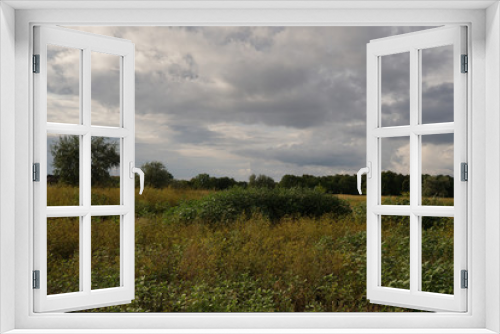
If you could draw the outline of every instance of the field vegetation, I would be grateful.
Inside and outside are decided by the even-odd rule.
[[[319,187],[315,189],[268,187],[246,189],[239,187],[221,191],[167,187],[161,189],[147,188],[142,196],[136,195],[136,297],[130,304],[90,310],[94,312],[334,312],[410,311],[405,309],[372,304],[366,298],[366,209],[364,196],[329,194]],[[79,249],[78,218],[58,218],[48,220],[48,286],[50,294],[78,291]],[[428,218],[423,223],[423,290],[432,292],[453,293],[453,220],[449,218]],[[119,217],[96,217],[92,222],[92,285],[94,289],[119,286]],[[409,284],[409,227],[404,217],[383,217],[383,236],[382,283],[387,286],[407,288]],[[78,205],[78,188],[60,184],[48,186],[48,205]],[[117,204],[119,200],[119,188],[92,188],[92,203],[96,205]],[[408,199],[405,195],[384,197],[384,202],[394,204],[406,204]],[[430,198],[424,202],[435,205],[452,205],[452,199]]]

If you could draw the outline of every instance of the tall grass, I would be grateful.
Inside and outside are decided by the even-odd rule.
[[[199,199],[213,192],[208,190],[177,189],[167,188],[159,189],[149,188],[141,195],[138,194],[138,190],[136,190],[136,213],[139,215],[162,213],[172,207],[178,206],[181,202]],[[47,188],[47,206],[62,206],[79,205],[79,188],[62,185],[49,185]],[[92,205],[120,205],[120,188],[112,188],[92,187],[91,194],[91,199]]]
[[[351,212],[343,215],[332,213],[308,217],[293,215],[286,215],[274,220],[256,210],[250,216],[245,213],[238,213],[230,224],[207,224],[201,219],[195,219],[188,224],[180,223],[173,213],[179,207],[205,201],[210,192],[189,190],[147,189],[142,197],[136,195],[136,297],[130,304],[91,310],[89,312],[340,312],[410,311],[405,309],[373,304],[366,299],[366,204],[357,197],[340,196],[351,204]],[[453,293],[453,220],[438,218],[425,223],[423,234],[423,291]],[[49,251],[49,267],[60,273],[48,277],[52,293],[74,291],[78,272],[78,230],[64,226],[65,222],[60,220],[50,228],[52,240],[69,240],[69,242],[56,242]],[[408,230],[398,217],[389,217],[384,248],[390,270],[383,271],[383,282],[390,287],[409,280],[409,270],[401,270],[397,265],[408,260]],[[119,249],[116,243],[116,227],[104,218],[97,234],[100,240],[93,254],[93,287],[97,289],[95,282],[116,285],[119,279],[115,269]],[[110,197],[116,196],[114,191],[102,189],[102,194]],[[56,198],[49,198],[50,202],[57,202]]]

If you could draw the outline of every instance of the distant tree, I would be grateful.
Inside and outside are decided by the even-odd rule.
[[[237,187],[245,189],[248,188],[248,182],[244,181],[237,181],[236,184]]]
[[[268,176],[261,174],[257,176],[254,175],[256,174],[252,174],[249,178],[249,187],[260,188],[267,188],[271,189],[275,187],[276,185],[274,179]]]
[[[293,175],[287,174],[280,179],[279,186],[282,188],[286,188],[288,189],[297,187],[301,186],[301,177]]]
[[[341,177],[338,184],[338,189],[340,194],[356,194],[357,190],[356,191],[357,185],[356,175],[341,175]]]
[[[61,136],[58,140],[50,145],[50,151],[53,157],[53,161],[52,163],[54,175],[59,178],[59,182],[72,186],[79,186],[79,158],[80,156],[79,151],[80,149],[79,136]]]
[[[210,175],[205,173],[202,173],[191,179],[190,182],[191,183],[193,188],[196,189],[211,189],[211,184]]]
[[[427,197],[453,197],[452,188],[453,190],[453,178],[447,175],[439,175],[435,176],[427,175],[423,175],[422,196]]]
[[[396,196],[401,195],[402,185],[402,181],[400,185],[398,183],[399,179],[397,174],[391,171],[384,171],[383,173],[382,171],[381,182],[382,195],[387,196],[391,195]]]
[[[249,179],[248,186],[251,187],[255,187],[256,176],[255,174],[251,174],[249,177]]]
[[[167,170],[163,163],[156,161],[151,161],[153,162],[148,162],[142,165],[141,169],[142,169],[145,175],[145,187],[158,188],[163,188],[167,186],[171,183],[173,179],[173,175]]]
[[[91,181],[92,185],[98,185],[102,186],[109,185],[113,182],[110,173],[110,169],[119,166],[120,162],[120,155],[118,151],[118,142],[109,140],[104,137],[91,137]]]
[[[58,178],[59,182],[73,186],[78,186],[80,177],[79,159],[80,155],[80,142],[78,136],[69,135],[67,136],[61,136],[57,141],[50,145],[50,151],[53,157],[53,173]],[[111,168],[119,166],[120,160],[120,156],[117,149],[117,143],[108,141],[103,137],[92,137],[91,142],[91,179],[92,185],[108,185],[112,183],[112,178],[109,172]]]
[[[214,177],[211,178],[211,183],[213,183],[216,190],[225,190],[230,188],[236,185],[237,183],[233,178],[225,177],[218,178]]]
[[[402,193],[408,193],[410,190],[410,176],[408,175],[404,175],[404,177],[401,188]]]
[[[303,187],[310,188],[308,189],[313,189],[320,184],[320,178],[312,175],[304,174],[303,176],[302,174],[303,186]]]

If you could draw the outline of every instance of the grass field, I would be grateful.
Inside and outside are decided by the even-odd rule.
[[[200,203],[214,192],[194,190],[176,190],[168,189],[146,189],[143,196],[136,196],[136,297],[131,304],[91,310],[93,312],[342,312],[409,311],[404,309],[371,304],[366,299],[366,209],[364,196],[338,195],[352,207],[350,213],[339,215],[329,212],[319,217],[297,216],[284,216],[277,221],[271,221],[257,210],[250,216],[242,214],[228,224],[207,224],[201,219],[180,223],[175,217],[176,209],[191,203]],[[78,218],[53,218],[48,220],[48,288],[50,294],[78,291],[79,253]],[[423,291],[453,293],[453,218],[427,218],[423,221],[422,248]],[[119,286],[119,217],[92,217],[92,289]],[[409,288],[409,229],[406,217],[387,217],[382,218],[383,249],[382,270],[382,282],[385,286]],[[48,190],[48,205],[73,205],[79,193],[74,188],[50,186]],[[93,189],[93,204],[117,204],[120,192],[116,189]],[[438,200],[430,199],[431,204],[450,205],[451,199]],[[384,198],[389,203],[404,203],[406,198]]]

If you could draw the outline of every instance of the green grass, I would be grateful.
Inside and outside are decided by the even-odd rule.
[[[271,217],[263,210],[240,211],[231,216],[230,223],[218,224],[208,223],[198,215],[189,222],[180,222],[175,213],[182,208],[203,208],[211,201],[215,207],[234,203],[228,194],[212,194],[206,191],[145,189],[143,197],[136,195],[136,297],[130,304],[90,310],[92,312],[365,312],[386,311],[401,312],[410,310],[373,304],[366,300],[366,206],[363,196],[338,196],[350,205],[349,212],[323,212],[317,215],[299,215],[295,212]],[[423,240],[423,289],[427,291],[453,293],[453,227],[449,218],[424,221]],[[50,240],[66,240],[49,244],[49,275],[50,293],[78,291],[78,231],[66,217],[50,223]],[[384,233],[383,253],[385,260],[383,283],[388,286],[405,285],[409,278],[409,268],[400,267],[408,258],[408,228],[400,217],[388,217],[383,220],[388,227]],[[110,219],[101,219],[97,235],[92,236],[99,239],[92,255],[92,285],[114,286],[120,281],[116,268],[119,261],[119,249],[116,243],[116,228]],[[116,190],[102,189],[102,196],[116,196]],[[49,194],[60,194],[49,187]],[[391,197],[392,202],[405,200]],[[49,197],[49,201],[62,201]]]

